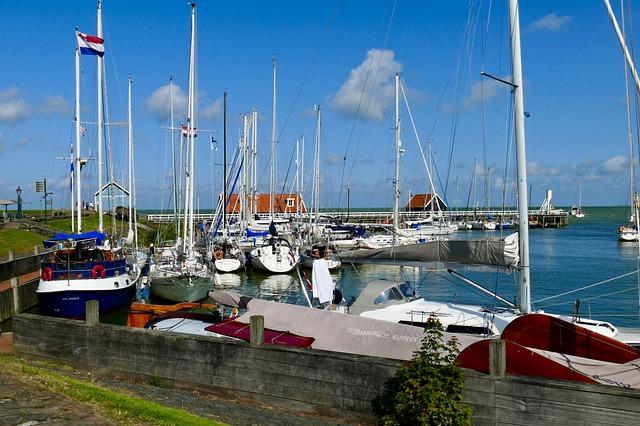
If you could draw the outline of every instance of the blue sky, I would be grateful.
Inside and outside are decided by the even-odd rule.
[[[222,132],[221,98],[224,90],[229,92],[229,142],[233,145],[240,131],[240,115],[256,107],[260,113],[259,138],[261,188],[267,192],[269,175],[265,170],[271,136],[271,57],[278,55],[278,182],[282,187],[297,136],[306,135],[306,175],[311,176],[314,129],[313,104],[323,104],[321,205],[329,207],[346,206],[345,186],[351,185],[352,207],[391,206],[393,166],[393,76],[400,72],[422,145],[430,138],[439,179],[450,205],[485,204],[485,186],[493,205],[500,204],[506,166],[508,204],[513,204],[513,159],[507,161],[510,97],[507,87],[480,76],[481,71],[510,79],[507,1],[420,2],[402,0],[392,1],[355,1],[199,2],[198,7],[198,128],[210,130],[220,144],[217,151],[210,150],[208,130],[198,140],[197,178],[200,207],[210,208],[214,191],[219,191]],[[545,189],[553,189],[555,205],[576,204],[581,175],[584,205],[613,205],[629,203],[629,182],[623,58],[602,2],[573,0],[560,2],[522,1],[521,18],[525,97],[527,144],[532,204],[541,204]],[[28,209],[42,206],[33,182],[46,178],[57,208],[69,204],[68,162],[54,158],[67,156],[73,132],[75,26],[85,33],[96,34],[95,1],[0,2],[0,39],[4,41],[0,71],[0,198],[15,198],[15,188],[20,184]],[[185,1],[138,2],[107,0],[103,2],[109,117],[115,176],[126,178],[126,82],[129,74],[134,80],[133,116],[139,208],[168,208],[169,171],[166,86],[170,75],[181,90],[186,93],[190,8]],[[407,110],[402,108],[402,198],[405,203],[410,193],[428,192],[425,172]],[[82,119],[96,120],[95,58],[82,57]],[[84,156],[97,153],[95,126],[89,125],[82,149]],[[85,179],[87,196],[97,188],[96,165],[91,161]],[[475,158],[476,190],[469,190]],[[177,119],[184,119],[184,109],[176,109]],[[285,186],[291,188],[293,170]],[[306,183],[309,202],[311,182]]]

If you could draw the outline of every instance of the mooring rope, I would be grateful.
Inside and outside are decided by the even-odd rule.
[[[540,299],[533,302],[534,303],[538,303],[549,300],[561,297],[570,294],[585,290],[594,287],[622,278],[635,274],[639,272],[639,270],[634,270],[634,271],[614,277],[601,281],[579,288],[555,295]]]

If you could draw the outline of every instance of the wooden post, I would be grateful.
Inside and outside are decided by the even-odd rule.
[[[15,314],[19,313],[20,303],[19,305],[18,283],[18,278],[13,276],[10,280],[11,288],[12,288],[13,304],[13,313]]]
[[[495,377],[504,377],[506,374],[506,342],[500,338],[495,340],[491,340],[489,346],[489,370],[490,376]]]
[[[13,250],[9,250],[8,253],[8,259],[9,261],[13,261],[15,258],[15,254]]]
[[[34,255],[39,255],[39,250],[40,250],[39,246],[35,245],[37,246],[34,246]]]
[[[264,345],[264,317],[260,315],[255,315],[250,317],[250,346],[259,348]]]
[[[86,302],[85,321],[87,325],[92,326],[96,325],[100,322],[99,313],[99,302],[96,300],[90,300]]]

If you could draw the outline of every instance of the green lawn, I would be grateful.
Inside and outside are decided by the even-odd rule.
[[[23,230],[17,229],[0,229],[0,258],[7,258],[9,250],[13,250],[16,254],[32,254],[36,245],[42,248],[42,244],[43,236]]]

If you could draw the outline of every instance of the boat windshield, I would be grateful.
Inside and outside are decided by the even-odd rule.
[[[406,283],[402,283],[397,286],[406,299],[413,299],[416,297],[414,287],[408,283],[404,282]]]
[[[397,287],[390,287],[384,291],[374,299],[373,304],[377,305],[385,303],[392,301],[400,301],[405,300],[405,298]]]

